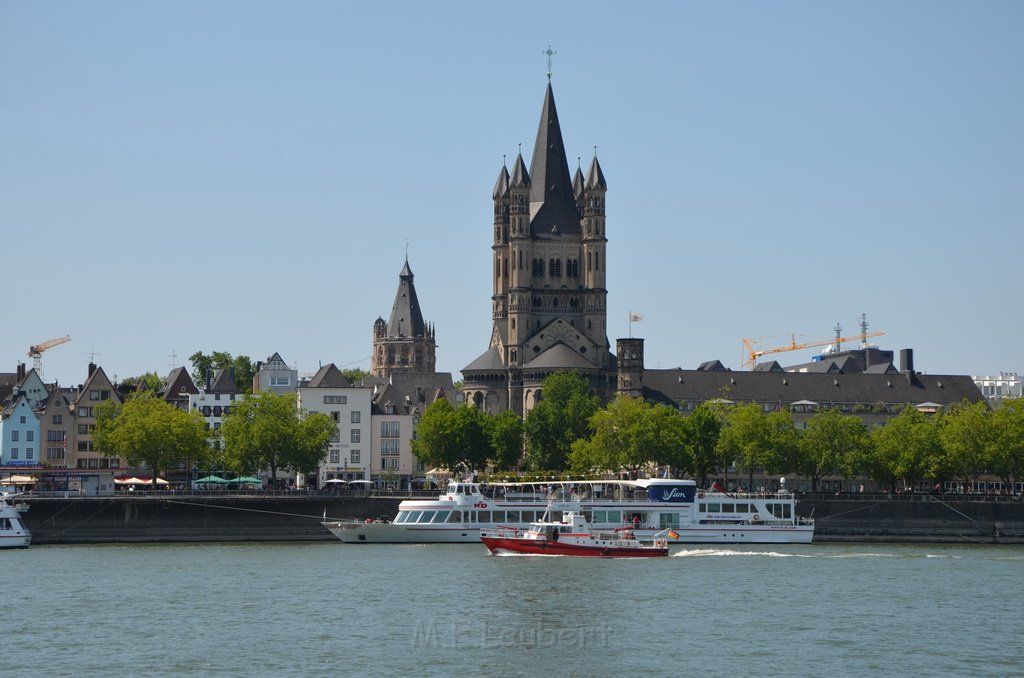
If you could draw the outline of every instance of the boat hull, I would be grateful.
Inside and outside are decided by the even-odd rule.
[[[624,557],[660,557],[668,555],[668,547],[617,547],[566,543],[545,540],[482,536],[481,540],[493,554],[559,555],[619,558]]]

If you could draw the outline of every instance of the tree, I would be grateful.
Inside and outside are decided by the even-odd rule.
[[[208,451],[205,421],[198,412],[186,412],[167,403],[151,392],[143,390],[120,406],[112,400],[103,401],[96,409],[97,421],[94,438],[97,447],[107,453],[121,457],[131,466],[145,465],[152,469],[154,479],[169,469],[176,468],[188,460],[201,460]]]
[[[716,470],[718,457],[716,452],[719,438],[722,427],[721,409],[708,403],[700,403],[686,420],[689,431],[688,440],[688,449],[692,462],[692,471],[695,477],[699,479],[702,486],[706,483],[708,475]]]
[[[569,461],[573,471],[585,472],[595,469],[618,471],[621,467],[634,471],[651,462],[661,465],[691,466],[685,450],[687,432],[684,420],[676,410],[664,405],[653,405],[639,398],[620,396],[605,408],[597,411],[589,420],[593,435],[588,439],[579,439],[573,443]]]
[[[1024,478],[1024,399],[1004,399],[1001,406],[992,413],[992,420],[994,431],[990,461],[990,470],[998,476],[1007,485],[1014,481],[1018,481]]]
[[[244,473],[255,473],[264,469],[270,469],[272,480],[276,482],[278,469],[302,473],[314,472],[326,457],[330,439],[336,433],[336,423],[325,413],[301,413],[297,407],[295,394],[264,392],[255,395],[251,394],[236,402],[230,414],[225,415],[221,431],[224,441],[226,458],[232,467]]]
[[[523,448],[525,427],[522,418],[509,409],[498,414],[488,417],[489,425],[489,433],[494,465],[501,470],[510,470],[517,469],[523,456]]]
[[[791,415],[788,410],[776,410],[765,416],[768,432],[769,450],[764,461],[766,471],[783,474],[797,472],[799,468],[799,436]]]
[[[129,377],[122,380],[120,385],[126,386],[133,391],[139,391],[145,384],[145,388],[154,393],[158,392],[163,387],[163,380],[155,371],[146,373],[133,377]]]
[[[753,472],[755,467],[764,466],[770,458],[771,448],[770,428],[760,405],[753,403],[741,406],[734,406],[727,411],[717,448],[723,467],[727,468],[731,461],[735,461],[740,468],[746,470],[749,475],[749,485],[753,485]]]
[[[902,479],[905,485],[909,485],[915,481],[922,479],[933,463],[939,452],[939,446],[936,428],[932,419],[915,408],[908,406],[899,414],[888,421],[885,425],[873,430],[871,436],[875,451],[871,472],[880,483],[890,482],[894,491],[896,479]]]
[[[206,384],[208,373],[211,377],[216,370],[227,370],[234,369],[234,382],[239,392],[247,394],[252,392],[252,382],[256,372],[255,363],[247,356],[232,357],[230,353],[214,351],[208,356],[199,351],[188,357],[193,366],[192,377],[194,382],[198,385]]]
[[[417,458],[426,464],[437,465],[452,469],[462,466],[469,470],[483,467],[491,453],[491,443],[488,427],[487,415],[471,406],[464,405],[454,409],[445,399],[438,399],[427,408],[419,422],[416,439],[412,442],[412,451]]]
[[[556,372],[545,379],[542,388],[542,398],[527,415],[525,425],[527,437],[527,461],[534,470],[561,470],[566,467],[568,454],[574,441],[588,436],[590,418],[599,408],[599,397],[591,395],[587,380],[577,372]]]
[[[941,445],[941,451],[931,469],[931,475],[940,480],[955,479],[967,484],[991,466],[990,462],[994,455],[994,441],[996,433],[993,425],[994,420],[985,402],[964,403],[949,409],[937,418],[938,438]]]
[[[816,493],[819,480],[826,475],[852,475],[857,461],[863,455],[868,443],[866,430],[860,419],[853,415],[846,415],[836,409],[828,409],[817,413],[811,417],[799,441],[799,472],[811,480],[811,491]]]
[[[349,368],[341,371],[346,380],[352,385],[357,386],[361,383],[364,378],[370,376],[370,372],[357,368]]]

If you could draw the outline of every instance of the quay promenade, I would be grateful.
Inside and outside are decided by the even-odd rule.
[[[23,517],[33,536],[33,544],[237,541],[327,541],[335,539],[321,524],[322,519],[373,519],[394,517],[403,498],[435,498],[438,492],[269,492],[135,492],[104,496],[24,496],[31,509]],[[1024,544],[1024,502],[1008,496],[907,494],[803,494],[799,495],[798,514],[816,519],[814,542],[965,543]]]

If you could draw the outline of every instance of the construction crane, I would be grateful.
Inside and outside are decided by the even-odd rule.
[[[860,334],[850,337],[841,337],[841,326],[837,323],[835,329],[836,336],[831,339],[797,343],[795,334],[791,335],[791,343],[786,346],[764,349],[758,347],[759,341],[755,339],[743,339],[744,353],[747,357],[743,367],[752,368],[761,356],[823,346],[831,346],[835,347],[829,352],[838,352],[843,342],[858,341],[865,346],[867,338],[885,335],[883,331],[868,332],[866,319],[863,315],[860,324],[862,330]]]
[[[34,362],[33,366],[38,375],[42,376],[41,358],[41,354],[45,351],[56,346],[63,344],[71,340],[70,334],[63,337],[57,338],[42,342],[38,344],[29,346],[27,355],[32,358]]]

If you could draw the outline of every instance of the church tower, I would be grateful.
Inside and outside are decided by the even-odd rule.
[[[492,192],[494,207],[492,257],[492,332],[489,350],[462,370],[466,400],[492,413],[510,409],[524,415],[539,399],[542,380],[555,371],[578,371],[586,377],[597,394],[608,397],[615,389],[615,357],[610,353],[606,325],[607,315],[605,209],[606,181],[595,153],[585,178],[580,167],[571,179],[550,78],[542,106],[540,122],[529,170],[520,152],[516,157],[511,172],[503,164]]]
[[[424,322],[416,293],[413,276],[407,259],[399,278],[400,280],[389,322],[385,322],[382,317],[378,317],[373,326],[373,352],[371,362],[371,372],[373,376],[388,377],[392,372],[435,373],[435,338],[433,325]]]

